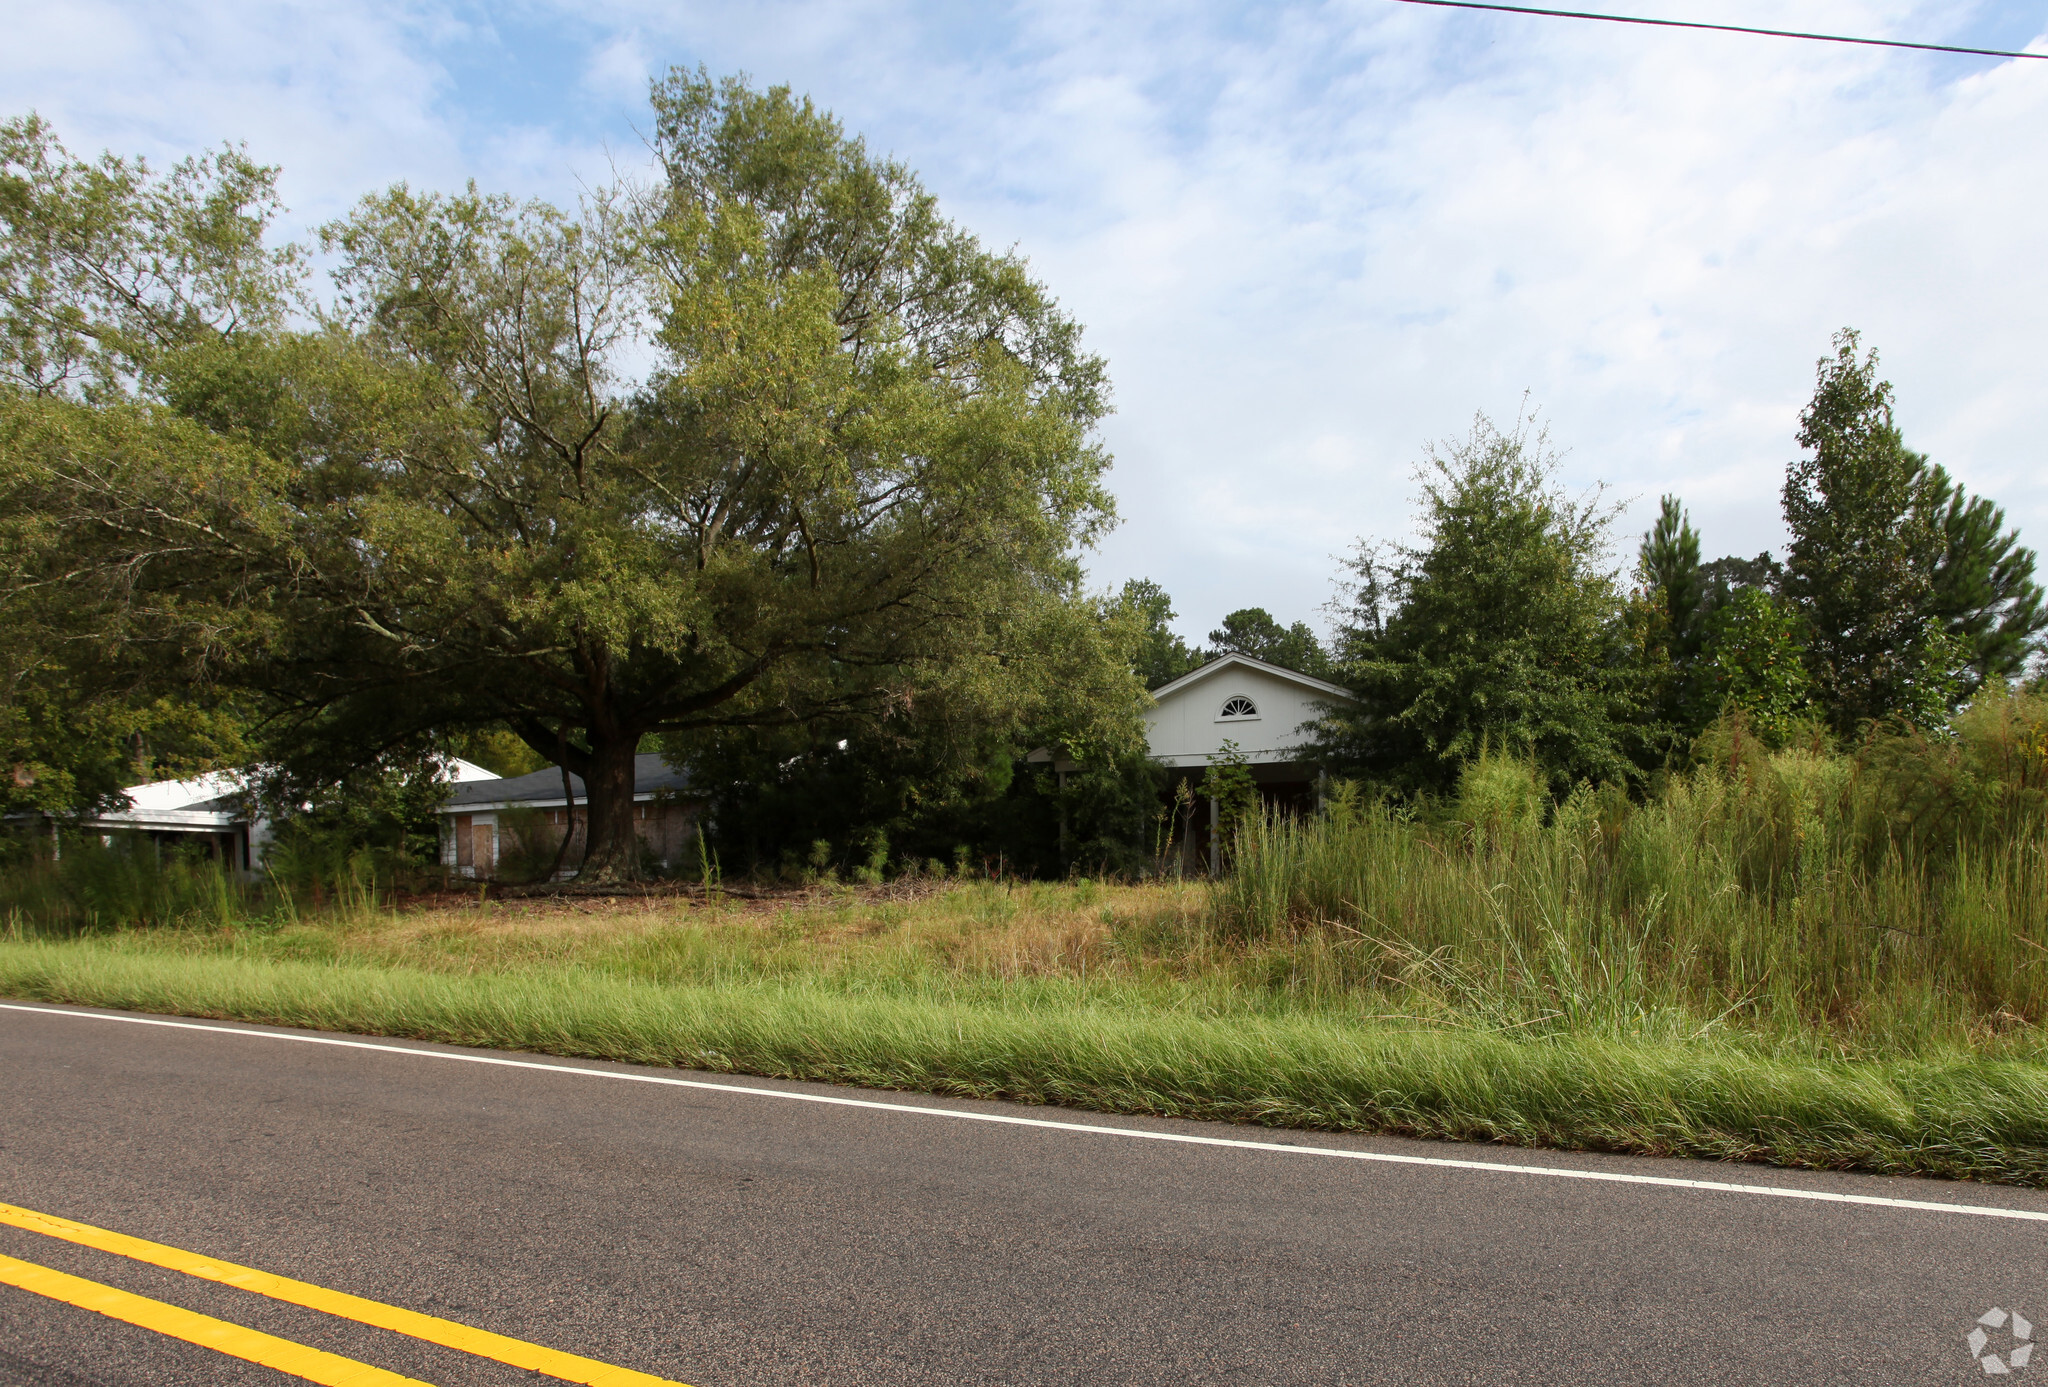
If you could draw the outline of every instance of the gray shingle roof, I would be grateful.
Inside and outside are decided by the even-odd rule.
[[[552,766],[518,777],[462,782],[451,787],[448,798],[442,803],[442,812],[457,812],[475,805],[515,803],[539,805],[561,805],[564,799],[562,775],[559,766]],[[659,754],[637,754],[634,765],[636,798],[661,793],[679,794],[688,790],[689,780],[686,771],[668,765]],[[585,788],[581,777],[570,776],[577,801],[585,799]]]

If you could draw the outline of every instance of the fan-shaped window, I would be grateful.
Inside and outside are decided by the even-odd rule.
[[[1243,696],[1233,696],[1226,701],[1221,710],[1220,717],[1226,719],[1258,717],[1258,709],[1252,700]]]

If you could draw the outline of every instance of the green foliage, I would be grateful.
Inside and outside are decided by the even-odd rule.
[[[122,792],[131,785],[180,778],[246,765],[253,739],[246,709],[216,700],[180,699],[106,690],[93,697],[73,674],[45,660],[17,672],[11,698],[0,699],[0,815],[34,813],[68,820],[94,812],[126,807]]]
[[[1215,803],[1217,840],[1227,845],[1233,842],[1241,828],[1257,815],[1260,803],[1258,789],[1247,758],[1235,741],[1226,739],[1211,757],[1197,791],[1198,796]]]
[[[694,789],[712,798],[711,836],[726,860],[746,870],[798,875],[812,843],[827,841],[832,859],[849,872],[864,866],[866,834],[883,832],[901,859],[945,858],[965,844],[974,858],[1023,874],[1059,875],[1074,861],[1129,871],[1143,858],[1157,776],[1145,754],[1142,691],[1131,675],[1131,650],[1143,635],[1121,602],[1098,600],[1050,606],[1032,628],[1017,632],[1018,651],[1003,669],[1000,696],[938,687],[907,698],[881,717],[853,716],[780,731],[748,730],[665,737],[665,753],[690,770]]]
[[[1955,671],[1953,701],[1960,702],[1991,683],[2020,677],[2040,649],[2043,632],[2048,630],[2048,605],[2034,577],[2036,554],[2018,544],[2017,531],[2005,530],[2005,511],[1986,498],[1971,496],[1939,466],[1928,466],[1922,458],[1924,484],[1915,501],[1939,529],[1940,547],[1931,580],[1932,589],[1927,616],[1960,648],[1959,657],[1935,655],[1935,666]]]
[[[1709,589],[1708,607],[1713,607],[1724,601],[1729,593],[1740,588],[1758,588],[1775,594],[1783,586],[1784,566],[1767,550],[1747,560],[1736,556],[1725,556],[1702,566],[1702,576]]]
[[[1098,877],[1140,876],[1156,868],[1157,847],[1153,841],[1162,804],[1165,774],[1140,747],[1108,761],[1083,766],[1068,774],[1065,785],[1039,783],[1040,792],[1050,788],[1066,823],[1065,874],[1083,871]],[[1014,859],[1030,868],[1027,858]]]
[[[1713,699],[1701,660],[1718,592],[1700,556],[1700,542],[1677,496],[1663,497],[1659,519],[1640,545],[1637,572],[1642,609],[1639,615],[1641,657],[1650,687],[1651,715],[1675,742],[1687,741],[1711,712]]]
[[[462,729],[449,738],[447,748],[450,755],[469,761],[503,778],[513,778],[529,774],[552,764],[508,728]]]
[[[53,856],[46,838],[0,872],[0,920],[32,923],[37,933],[47,935],[107,932],[130,928],[227,926],[244,920],[262,907],[254,891],[197,848],[161,848],[142,835],[116,834],[62,833],[60,854]]]
[[[1492,838],[1536,827],[1542,822],[1549,798],[1542,770],[1529,759],[1500,755],[1485,747],[1479,756],[1466,763],[1459,773],[1454,802],[1454,817],[1482,837]]]
[[[447,792],[437,764],[427,759],[396,755],[364,764],[348,757],[331,764],[321,773],[310,773],[303,767],[273,769],[259,781],[259,795],[274,824],[275,837],[263,854],[266,872],[285,887],[301,893],[360,890],[430,868],[438,861],[438,827],[435,811]]]
[[[2048,625],[2031,550],[2020,547],[2000,508],[1959,488],[1943,469],[1905,448],[1893,418],[1891,386],[1877,378],[1875,353],[1861,354],[1855,332],[1838,334],[1834,359],[1822,361],[1815,395],[1801,417],[1800,441],[1813,455],[1788,469],[1784,506],[1795,537],[1788,570],[1766,555],[1701,564],[1698,540],[1676,498],[1666,496],[1658,523],[1644,539],[1637,572],[1647,613],[1640,623],[1645,662],[1672,746],[1683,746],[1723,713],[1739,710],[1766,740],[1783,743],[1811,704],[1845,734],[1871,719],[1895,718],[1936,729],[1981,686],[2021,675]]]
[[[1306,624],[1298,621],[1284,628],[1263,608],[1248,608],[1229,613],[1208,637],[1211,647],[1218,653],[1235,652],[1319,678],[1330,678],[1332,665],[1328,653]]]
[[[1191,648],[1170,626],[1176,615],[1169,595],[1158,584],[1146,579],[1130,579],[1124,584],[1118,600],[1138,629],[1132,668],[1148,690],[1155,690],[1193,670],[1203,662],[1203,652]]]
[[[1901,843],[1917,858],[1939,863],[1992,859],[2024,843],[2048,818],[2048,689],[2012,690],[1996,686],[1981,691],[1955,718],[1947,736],[1931,736],[1919,728],[1869,738],[1858,753],[1859,767],[1871,795],[1869,832],[1876,841]]]
[[[1736,589],[1712,617],[1702,658],[1712,705],[1720,714],[1739,713],[1770,747],[1781,747],[1798,734],[1811,716],[1810,685],[1801,638],[1802,622],[1793,610],[1757,587]]]
[[[1878,378],[1876,352],[1859,353],[1860,337],[1847,328],[1835,337],[1835,356],[1820,361],[1815,394],[1801,416],[1799,443],[1812,454],[1789,466],[1782,501],[1792,538],[1782,590],[1804,620],[1815,696],[1838,731],[1850,734],[1867,721],[1897,717],[1939,723],[1965,688],[1963,667],[2007,663],[2026,642],[2030,617],[1999,607],[2040,603],[2038,590],[2017,591],[2031,573],[2031,554],[2011,552],[2012,537],[1996,535],[2002,513],[1975,510],[1904,445],[1893,417],[1892,386]],[[1943,572],[1950,619],[1937,619],[1937,573]],[[1992,572],[2002,571],[2005,590],[1993,596]],[[1949,535],[1966,549],[1950,555]]]
[[[168,416],[162,405],[177,361],[280,325],[300,275],[297,251],[264,246],[265,228],[277,209],[275,174],[232,148],[158,173],[140,161],[75,159],[36,116],[0,123],[0,813],[37,812],[68,817],[115,805],[123,786],[235,765],[247,757],[258,710],[207,684],[206,660],[247,641],[255,622],[225,613],[208,584],[190,525],[195,502],[216,502],[212,537],[232,549],[248,538],[249,475],[236,448]],[[126,537],[155,525],[180,537],[147,558],[134,552]]]
[[[769,744],[735,741],[718,750],[701,750],[691,765],[694,778],[713,793],[709,840],[735,869],[797,881],[830,873],[882,875],[914,868],[931,858],[973,863],[976,872],[1055,877],[1076,866],[1098,873],[1134,873],[1145,867],[1160,775],[1141,750],[1122,750],[1056,773],[1050,761],[1030,762],[1022,746],[1000,741],[981,743],[979,758],[947,759],[972,747],[949,747],[944,733],[929,727],[884,724],[879,728],[848,728],[844,746],[819,736],[779,759]],[[871,861],[875,841],[887,844],[884,861]]]
[[[256,164],[238,147],[179,163],[160,175],[143,162],[108,155],[89,163],[70,155],[43,120],[33,115],[0,123],[0,375],[0,386],[33,396],[108,401],[154,392],[166,355],[227,335],[277,326],[289,306],[301,267],[296,248],[267,248],[264,233],[281,207],[276,194],[277,169]]]
[[[8,185],[20,225],[58,224],[87,203],[117,223],[109,251],[64,249],[68,265],[133,264],[134,293],[100,295],[94,275],[22,271],[4,283],[24,346],[15,357],[54,396],[72,359],[87,363],[101,394],[129,378],[148,386],[147,404],[72,406],[11,395],[8,420],[33,446],[9,449],[8,511],[36,517],[29,560],[9,575],[8,602],[63,614],[81,639],[142,631],[160,680],[177,661],[254,695],[271,718],[271,753],[287,767],[427,757],[453,733],[511,728],[537,756],[569,765],[589,786],[591,874],[631,873],[631,758],[647,737],[877,722],[918,698],[1008,717],[1031,639],[1053,625],[1100,633],[1080,595],[1077,553],[1111,518],[1094,426],[1106,408],[1102,365],[1017,255],[992,253],[942,218],[915,178],[788,93],[676,73],[654,91],[656,144],[668,181],[644,196],[600,189],[573,212],[471,192],[446,198],[391,188],[323,232],[338,291],[310,331],[288,330],[270,308],[293,288],[294,260],[260,252],[270,175],[223,158],[173,176],[205,191],[164,205],[215,210],[178,219],[41,146],[52,169]],[[128,303],[172,305],[134,329]],[[253,307],[218,324],[206,314],[221,303]],[[186,259],[162,251],[162,235],[185,236]]]
[[[1449,790],[1466,760],[1488,745],[1513,756],[1532,755],[1556,788],[1583,780],[1622,781],[1635,777],[1642,681],[1626,640],[1622,598],[1603,564],[1614,510],[1595,496],[1574,498],[1557,486],[1557,458],[1527,419],[1505,434],[1481,415],[1468,438],[1431,451],[1420,468],[1421,543],[1387,549],[1362,548],[1353,563],[1353,609],[1340,637],[1342,682],[1359,694],[1359,707],[1331,714],[1321,748],[1327,762],[1403,792]]]
[[[548,811],[539,809],[497,810],[497,857],[492,879],[513,884],[529,884],[549,880],[562,862],[563,829],[552,822]]]
[[[2048,1024],[2048,979],[2035,940],[2048,891],[2048,698],[1990,690],[1958,717],[1952,738],[1878,732],[1849,754],[1812,742],[1769,751],[1735,715],[1710,728],[1696,763],[1642,803],[1581,787],[1540,816],[1527,773],[1505,757],[1468,768],[1470,808],[1443,822],[1385,803],[1333,796],[1332,811],[1316,821],[1258,820],[1239,838],[1237,870],[1214,897],[1219,930],[1252,942],[1324,927],[1361,940],[1352,986],[1434,995],[1448,1013],[1483,1007],[1497,1024],[1531,1031],[1641,1033],[1667,1015],[1698,1036],[1727,1025],[1786,1039],[1823,1034],[1845,1048],[1911,1048],[1938,1034],[1967,1038],[1989,1027]]]

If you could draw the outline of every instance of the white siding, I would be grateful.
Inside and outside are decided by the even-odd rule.
[[[1158,706],[1147,715],[1150,754],[1165,765],[1199,766],[1208,764],[1225,739],[1233,741],[1251,763],[1266,763],[1293,760],[1307,735],[1300,729],[1319,716],[1318,703],[1333,698],[1329,693],[1263,669],[1232,664],[1181,688],[1160,694]],[[1222,718],[1222,709],[1233,696],[1249,698],[1257,709],[1258,717]]]

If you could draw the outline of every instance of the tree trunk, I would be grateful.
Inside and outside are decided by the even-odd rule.
[[[561,775],[565,796],[564,828],[562,838],[545,879],[549,884],[559,880],[575,835],[574,813],[576,806],[576,796],[571,771],[566,762],[566,747],[558,754],[562,759],[558,765]]]
[[[586,852],[577,879],[580,883],[634,880],[640,875],[640,846],[634,823],[634,768],[638,737],[623,737],[613,741],[597,742],[592,748],[584,774],[586,805]]]

